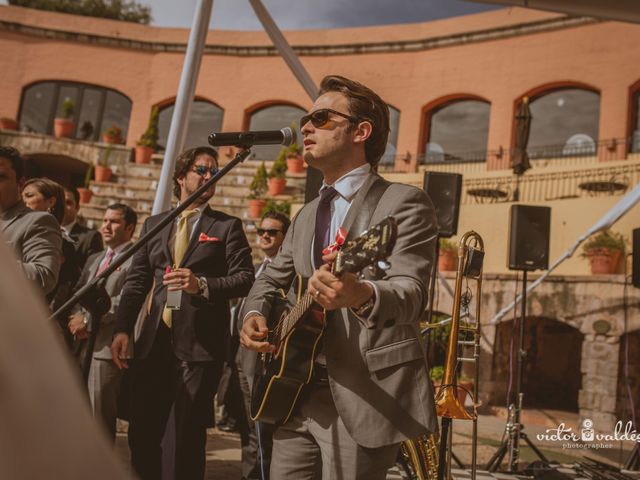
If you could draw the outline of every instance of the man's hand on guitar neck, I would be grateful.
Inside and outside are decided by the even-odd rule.
[[[308,290],[316,302],[328,310],[336,310],[342,308],[358,308],[374,296],[374,289],[369,283],[360,281],[356,275],[352,273],[345,272],[340,277],[336,277],[331,271],[331,264],[336,257],[337,252],[328,255],[324,255],[323,259],[326,263],[316,270],[308,283]]]
[[[258,313],[249,313],[245,319],[240,334],[240,342],[242,346],[250,350],[261,352],[273,352],[275,347],[267,341],[260,341],[267,338],[268,332],[267,322],[266,318]]]

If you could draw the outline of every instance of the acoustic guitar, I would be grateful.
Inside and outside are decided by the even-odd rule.
[[[314,363],[326,324],[326,312],[322,306],[315,302],[313,297],[306,289],[306,282],[299,274],[294,281],[297,301],[292,308],[284,292],[280,291],[275,298],[268,323],[269,327],[268,340],[275,348],[274,352],[262,355],[263,370],[255,378],[251,403],[251,418],[256,421],[279,425],[285,423],[291,415],[303,386],[312,380]],[[388,217],[339,249],[332,267],[333,274],[339,277],[346,272],[357,273],[367,267],[379,272],[385,260],[390,254],[397,236],[397,225],[394,217]]]

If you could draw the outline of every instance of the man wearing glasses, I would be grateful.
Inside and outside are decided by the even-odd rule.
[[[278,289],[288,289],[296,272],[308,279],[308,292],[328,311],[322,346],[315,361],[312,379],[304,388],[289,420],[277,428],[273,436],[271,478],[284,479],[293,478],[318,479],[322,478],[385,479],[387,469],[393,465],[401,442],[436,430],[436,416],[426,357],[419,333],[419,322],[427,302],[427,280],[434,260],[437,226],[434,208],[424,191],[407,185],[391,184],[372,172],[385,150],[389,129],[389,108],[378,95],[363,85],[338,75],[323,78],[320,94],[310,112],[301,119],[305,161],[322,172],[324,179],[319,198],[304,206],[293,221],[277,257],[256,281],[247,299],[241,341],[246,348],[261,352],[273,351],[275,347],[266,341],[271,293]],[[389,215],[397,219],[398,238],[388,260],[391,266],[378,279],[367,275],[364,280],[353,274],[333,275],[328,264],[335,258],[336,253],[322,254],[326,246],[333,243],[341,227],[350,240]]]
[[[272,429],[270,425],[261,424],[258,432],[254,423],[250,418],[250,412],[251,390],[257,369],[258,353],[243,348],[239,348],[235,357],[235,361],[239,384],[243,399],[247,424],[241,427],[242,459],[242,478],[248,480],[265,480],[269,478],[269,469],[271,454],[271,441]],[[255,275],[257,279],[264,270],[275,258],[282,244],[290,224],[290,219],[282,213],[271,211],[264,215],[257,230],[258,245],[264,254],[264,259],[261,264],[257,266]],[[234,325],[238,334],[242,327],[242,323],[245,299],[244,298],[235,309]],[[235,337],[235,348],[239,347],[237,337]],[[261,438],[258,442],[258,433]],[[264,479],[261,474],[264,470]]]
[[[243,230],[241,220],[210,208],[207,203],[216,191],[214,186],[193,203],[173,223],[168,225],[135,254],[124,285],[115,325],[111,353],[117,368],[127,368],[126,353],[137,318],[148,292],[152,292],[140,333],[134,345],[134,362],[132,366],[132,400],[129,428],[129,442],[132,464],[138,476],[144,480],[163,478],[188,479],[204,477],[206,428],[211,419],[213,397],[227,352],[230,316],[228,300],[246,295],[254,279],[251,251]],[[218,171],[217,152],[209,147],[197,147],[183,152],[177,160],[174,176],[174,193],[181,203]],[[168,214],[164,213],[146,219],[141,232],[142,236]]]

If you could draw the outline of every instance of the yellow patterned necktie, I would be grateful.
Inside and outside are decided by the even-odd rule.
[[[178,223],[176,231],[174,247],[174,265],[178,267],[181,263],[187,250],[189,243],[189,234],[188,221],[190,217],[198,213],[198,210],[186,210],[181,213]],[[165,306],[162,318],[165,324],[170,328],[172,324],[172,310]]]

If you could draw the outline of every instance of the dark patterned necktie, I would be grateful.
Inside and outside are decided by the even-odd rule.
[[[317,270],[322,264],[322,251],[329,243],[329,237],[331,221],[331,202],[337,193],[337,191],[332,187],[327,187],[320,192],[320,199],[316,213],[316,218],[314,242],[314,265]]]

